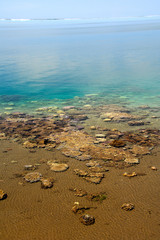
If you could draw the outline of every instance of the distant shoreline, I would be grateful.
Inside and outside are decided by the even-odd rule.
[[[160,15],[149,15],[145,16],[134,16],[124,17],[120,17],[98,18],[95,17],[95,18],[64,18],[0,18],[0,21],[52,21],[65,20],[73,21],[80,20],[95,20],[112,21],[129,21],[146,20],[160,20]]]

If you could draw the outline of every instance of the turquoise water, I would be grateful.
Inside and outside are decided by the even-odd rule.
[[[87,103],[91,103],[91,99],[84,97],[87,94],[96,94],[92,100],[94,104],[107,103],[119,103],[133,105],[142,105],[147,104],[156,106],[160,105],[160,20],[154,20],[146,19],[130,21],[114,21],[98,20],[83,20],[67,21],[63,20],[53,21],[30,21],[24,22],[14,21],[0,21],[0,110],[3,111],[7,108],[10,110],[21,110],[52,105],[78,104],[80,101]],[[76,96],[80,98],[73,98]]]

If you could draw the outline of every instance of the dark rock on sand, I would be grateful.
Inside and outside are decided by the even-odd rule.
[[[113,140],[110,144],[111,146],[119,148],[120,147],[124,147],[126,144],[124,141],[120,140]]]
[[[104,134],[96,134],[95,137],[98,138],[105,138],[107,136]]]
[[[1,189],[0,190],[0,200],[3,200],[7,198],[7,194]]]
[[[95,223],[95,218],[94,217],[87,214],[80,217],[80,222],[84,224],[85,225],[90,225]]]
[[[141,126],[145,124],[143,121],[129,121],[128,124],[130,126]]]
[[[77,130],[83,130],[85,128],[83,126],[79,125],[77,126]]]
[[[157,171],[158,169],[154,166],[152,166],[151,169]]]
[[[135,208],[134,204],[130,203],[124,203],[121,207],[123,210],[130,211],[134,209]]]

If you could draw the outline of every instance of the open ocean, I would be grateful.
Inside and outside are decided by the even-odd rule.
[[[26,111],[34,111],[37,107],[54,106],[70,104],[79,104],[89,94],[95,94],[93,104],[115,103],[126,104],[130,106],[136,106],[143,105],[156,106],[160,105],[160,19],[144,18],[137,19],[107,20],[103,19],[81,20],[46,20],[18,21],[0,20],[0,112]]]

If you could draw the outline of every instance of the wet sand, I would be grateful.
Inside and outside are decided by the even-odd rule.
[[[15,239],[18,240],[53,240],[85,239],[92,240],[96,239],[101,240],[107,239],[112,240],[126,240],[130,239],[135,240],[139,239],[144,240],[159,240],[160,234],[160,213],[159,209],[160,189],[160,177],[159,173],[160,169],[160,149],[154,148],[152,155],[148,155],[141,157],[140,164],[124,169],[117,169],[113,167],[109,169],[101,183],[97,185],[89,183],[74,174],[73,169],[78,168],[88,170],[84,163],[72,158],[63,156],[57,149],[52,152],[41,149],[36,149],[36,153],[32,153],[21,145],[16,143],[13,143],[8,140],[4,140],[0,142],[0,188],[4,190],[8,195],[7,199],[0,201],[0,239],[7,240]],[[15,173],[24,173],[24,164],[39,164],[37,171],[41,173],[44,177],[53,177],[55,180],[53,188],[49,189],[41,189],[41,182],[33,183],[28,183],[23,180],[23,177],[16,177]],[[85,212],[95,217],[95,224],[88,226],[83,225],[79,220],[81,214],[75,214],[71,211],[73,203],[78,201],[83,205],[95,207]],[[107,198],[102,202],[96,202],[90,201],[85,198],[77,197],[68,188],[80,188],[90,193],[106,192]],[[69,168],[66,172],[56,173],[50,170],[46,163],[50,158],[68,163]],[[135,205],[135,209],[129,212],[121,209],[121,205],[129,201]],[[123,172],[134,172],[147,174],[144,176],[137,176],[133,178],[128,178],[123,176]],[[157,166],[157,171],[151,170],[150,166]]]

